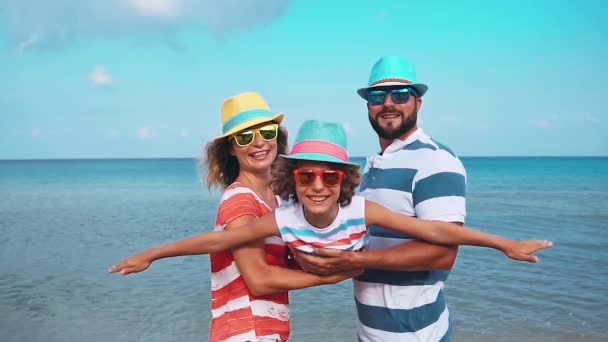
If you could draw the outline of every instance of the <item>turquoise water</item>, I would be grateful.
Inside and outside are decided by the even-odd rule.
[[[198,179],[195,161],[186,159],[148,160],[0,161],[0,341],[205,341],[208,333],[209,299],[208,256],[200,256],[158,261],[148,272],[124,278],[106,273],[109,266],[132,253],[152,245],[184,237],[210,229],[213,224],[219,195],[202,188]],[[608,337],[608,291],[605,287],[608,277],[608,158],[463,158],[469,176],[467,194],[468,224],[482,230],[515,238],[546,238],[555,241],[555,249],[541,253],[541,264],[534,265],[511,262],[497,252],[474,248],[462,248],[446,289],[457,340],[496,341],[605,341]],[[356,323],[350,282],[292,292],[293,339],[297,341],[354,340]]]

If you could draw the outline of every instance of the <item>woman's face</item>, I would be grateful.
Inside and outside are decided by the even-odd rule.
[[[229,138],[232,144],[232,153],[237,158],[241,172],[258,173],[269,173],[271,166],[277,155],[278,124],[271,122],[266,122],[248,128],[233,135]]]

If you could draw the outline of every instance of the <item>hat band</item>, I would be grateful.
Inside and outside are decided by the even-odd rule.
[[[411,84],[414,83],[410,81],[405,79],[395,78],[386,78],[388,79],[383,79],[372,83],[371,85],[370,83],[370,87],[377,85],[381,83],[390,82],[395,82],[407,84]]]
[[[293,147],[290,154],[291,155],[306,153],[311,153],[322,154],[334,157],[339,159],[345,162],[348,162],[348,155],[345,149],[335,144],[327,142],[321,141],[301,141],[303,142],[296,143]]]
[[[274,114],[267,110],[263,109],[255,109],[253,110],[245,111],[238,114],[233,117],[229,120],[224,123],[222,128],[223,134],[228,133],[236,127],[251,120],[256,119],[266,119],[271,120],[274,116]]]

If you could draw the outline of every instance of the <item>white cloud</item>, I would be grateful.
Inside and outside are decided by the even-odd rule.
[[[591,115],[587,115],[586,117],[585,115],[585,120],[592,123],[600,123],[600,119],[597,117]]]
[[[553,121],[544,119],[540,119],[535,121],[535,126],[541,128],[547,128],[551,126]]]
[[[32,33],[31,35],[24,40],[18,43],[17,50],[19,53],[23,53],[29,47],[34,45],[39,41],[40,37],[37,33]]]
[[[0,0],[0,25],[6,26],[6,31],[11,42],[17,51],[21,52],[32,49],[58,48],[69,46],[77,40],[83,40],[89,37],[123,37],[136,36],[141,37],[141,32],[162,42],[166,42],[176,31],[186,28],[204,28],[218,38],[231,33],[246,31],[263,25],[281,16],[294,0],[225,0],[221,1],[201,0],[57,0],[50,1],[30,0]]]
[[[553,114],[550,118],[546,119],[546,118],[539,119],[535,121],[534,120],[534,125],[539,128],[547,128],[551,127],[554,123],[560,120],[560,118],[559,114]]]
[[[151,139],[157,137],[157,135],[154,131],[154,130],[148,127],[143,127],[139,129],[137,134],[139,139]]]
[[[162,17],[168,18],[175,17],[179,15],[180,7],[180,0],[129,0],[128,2],[137,13],[143,16]]]
[[[351,124],[347,122],[343,123],[342,124],[346,133],[348,134],[352,134],[353,132],[353,128]]]
[[[111,129],[110,132],[110,136],[113,137],[117,137],[121,135],[121,134],[120,130],[116,129]]]
[[[32,137],[36,137],[40,136],[40,135],[42,132],[43,131],[39,128],[33,128],[30,133]]]
[[[113,78],[107,71],[105,67],[101,65],[97,65],[96,67],[95,65],[93,72],[89,75],[89,79],[94,85],[99,86],[108,86],[112,84],[113,82]]]

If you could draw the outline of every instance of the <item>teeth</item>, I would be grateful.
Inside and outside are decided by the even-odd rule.
[[[265,151],[259,151],[261,152],[257,152],[250,154],[254,157],[263,156],[267,154],[269,152]]]
[[[324,196],[316,196],[314,197],[310,197],[311,200],[315,202],[319,202],[323,201],[328,197]]]

